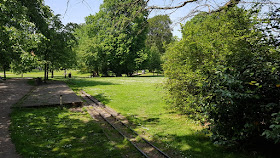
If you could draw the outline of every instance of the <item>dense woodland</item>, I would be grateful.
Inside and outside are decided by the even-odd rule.
[[[278,146],[280,142],[280,56],[279,42],[280,36],[280,8],[273,4],[263,12],[264,3],[257,3],[248,9],[235,5],[240,1],[235,1],[234,5],[229,5],[210,12],[200,12],[182,25],[182,38],[172,37],[172,22],[168,15],[158,15],[148,19],[150,9],[168,9],[155,6],[148,8],[146,1],[142,0],[135,1],[131,0],[105,0],[97,14],[86,16],[84,24],[76,24],[70,23],[64,26],[60,20],[60,15],[55,15],[51,9],[45,5],[43,0],[0,0],[0,62],[1,70],[11,70],[16,73],[24,73],[36,68],[41,68],[45,70],[45,80],[53,70],[60,70],[72,68],[91,73],[95,76],[121,76],[125,74],[130,77],[139,70],[146,70],[163,72],[167,78],[165,88],[169,91],[165,99],[171,107],[210,126],[206,131],[210,133],[212,140],[216,143],[229,146],[241,144],[247,144],[264,141]]]

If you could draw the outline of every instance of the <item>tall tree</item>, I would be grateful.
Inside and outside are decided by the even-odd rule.
[[[172,38],[172,29],[170,25],[172,24],[172,22],[168,15],[157,15],[152,18],[148,19],[149,29],[146,44],[150,46],[155,45],[162,55],[163,54],[165,53],[165,50],[164,45],[168,45],[171,42]]]
[[[172,41],[172,32],[171,26],[172,22],[169,17],[168,15],[157,15],[152,18],[148,19],[148,33],[146,41],[146,45],[147,49],[148,57],[147,56],[148,64],[142,68],[146,68],[154,72],[157,68],[157,70],[161,70],[161,64],[162,64],[161,60],[161,56],[165,53],[167,45]]]
[[[0,15],[0,35],[1,33],[0,40],[0,64],[3,68],[5,78],[5,71],[10,65],[12,61],[19,63],[21,59],[26,61],[30,59],[33,60],[32,54],[32,50],[36,48],[43,38],[42,34],[38,32],[36,27],[28,15],[29,8],[23,5],[21,1],[13,0],[8,1],[1,1],[0,6],[1,10]],[[14,70],[19,70],[18,67]],[[26,68],[27,65],[23,66]],[[16,65],[18,64],[13,64]]]
[[[22,0],[22,5],[27,8],[27,14],[31,22],[33,22],[38,31],[45,37],[43,42],[39,45],[35,52],[35,54],[40,62],[41,65],[44,65],[44,71],[45,69],[44,78],[45,80],[48,79],[48,71],[51,67],[51,69],[57,69],[60,67],[64,67],[64,68],[75,60],[75,56],[70,45],[74,42],[70,42],[75,38],[71,34],[69,30],[65,29],[65,27],[60,20],[58,15],[54,15],[52,11],[49,7],[45,5],[43,0]]]
[[[124,73],[131,75],[137,68],[138,62],[144,52],[146,35],[147,29],[147,17],[148,13],[145,9],[146,3],[142,0],[136,2],[132,0],[119,1],[117,0],[105,0],[103,5],[101,5],[100,10],[96,15],[87,17],[87,22],[84,28],[85,29],[89,30],[87,40],[93,42],[89,49],[83,50],[87,52],[82,53],[85,57],[89,57],[88,63],[92,63],[92,61],[96,61],[101,64],[94,64],[97,68],[104,76],[108,75],[108,71],[110,70],[118,76],[120,76]]]

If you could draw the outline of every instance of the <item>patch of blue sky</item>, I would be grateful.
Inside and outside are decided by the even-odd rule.
[[[98,12],[100,6],[103,2],[103,0],[45,0],[45,4],[49,6],[54,12],[54,14],[61,14],[61,19],[64,24],[71,22],[80,24],[85,22],[85,17],[91,14],[94,14]],[[200,0],[197,2],[190,3],[185,6],[181,8],[169,10],[152,10],[148,18],[150,18],[156,15],[166,14],[169,15],[173,23],[172,26],[173,32],[172,30],[172,34],[180,38],[182,37],[181,32],[181,28],[180,23],[184,24],[187,21],[200,11],[204,11],[208,12],[216,9],[224,5],[228,0]],[[182,4],[185,0],[150,0],[147,6],[177,6]],[[249,6],[254,4],[250,3],[244,3],[247,2],[251,2],[264,1],[262,0],[242,0],[239,6]],[[279,0],[271,0],[277,2]]]

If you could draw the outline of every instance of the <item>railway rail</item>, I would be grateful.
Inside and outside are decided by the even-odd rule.
[[[87,110],[92,117],[95,118],[94,116],[99,116],[121,135],[131,143],[144,157],[149,158],[170,158],[168,155],[155,146],[150,142],[146,139],[141,136],[135,131],[129,127],[126,119],[122,116],[115,112],[111,109],[106,106],[90,95],[83,91],[81,91],[81,95],[86,102],[87,102],[88,106]]]

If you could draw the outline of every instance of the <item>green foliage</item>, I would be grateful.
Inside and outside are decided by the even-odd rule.
[[[10,66],[15,73],[23,73],[28,71],[37,66],[42,66],[44,65],[53,69],[57,69],[61,67],[70,67],[75,62],[75,55],[72,49],[74,38],[71,31],[67,30],[67,25],[65,28],[59,19],[59,15],[55,16],[53,14],[49,7],[45,5],[43,0],[24,0],[20,1],[14,0],[5,0],[0,2],[1,11],[0,14],[0,65],[6,71]]]
[[[157,15],[152,18],[148,19],[149,28],[148,35],[146,42],[147,45],[151,47],[153,45],[155,45],[161,54],[164,54],[166,50],[165,49],[165,45],[168,45],[172,40],[172,30],[170,24],[171,26],[172,22],[169,17],[168,15]]]
[[[149,50],[148,63],[148,69],[153,71],[157,70],[161,70],[161,56],[160,52],[156,46],[151,46]]]
[[[36,31],[36,27],[28,15],[29,8],[23,5],[21,1],[11,0],[7,1],[5,0],[0,2],[0,36],[0,63],[1,67],[5,70],[10,67],[10,63],[14,62],[14,65],[15,71],[21,71],[19,67],[17,67],[19,63],[21,63],[28,58],[32,58],[32,54],[30,52],[37,47],[41,42],[43,38],[43,35]],[[26,69],[26,66],[22,65],[20,66],[24,69]]]
[[[80,54],[80,59],[86,62],[83,66],[85,66],[89,69],[98,73],[101,72],[103,76],[107,76],[109,71],[113,71],[118,77],[124,73],[131,75],[138,67],[138,66],[144,57],[143,52],[145,46],[144,42],[146,37],[146,21],[148,13],[144,9],[147,4],[143,0],[135,2],[131,0],[120,1],[114,0],[107,0],[101,5],[100,10],[97,14],[86,17],[86,24],[76,31],[79,42],[79,47],[76,51]]]
[[[276,143],[279,143],[280,141],[280,112],[276,113],[271,114],[272,117],[271,122],[271,126],[270,124],[269,129],[264,131],[263,133],[264,137],[265,135],[267,139],[271,139],[272,140]]]
[[[278,86],[280,69],[279,60],[279,49],[266,41],[262,32],[256,28],[257,19],[253,12],[238,8],[234,8],[225,11],[208,15],[203,13],[195,17],[183,26],[183,39],[168,49],[164,66],[165,73],[169,78],[166,85],[169,91],[169,102],[175,107],[190,115],[194,115],[206,122],[211,123],[210,128],[213,140],[221,144],[232,144],[262,140],[262,133],[269,128],[273,121],[272,114],[279,112],[279,101],[280,95]]]
[[[166,46],[172,42],[172,30],[170,26],[172,23],[168,15],[157,15],[152,18],[148,19],[148,26],[149,26],[148,30],[148,35],[146,41],[146,53],[148,54],[147,61],[147,62],[142,64],[142,69],[149,69],[150,71],[161,70],[162,70],[161,66],[162,62],[161,59],[166,50]]]

